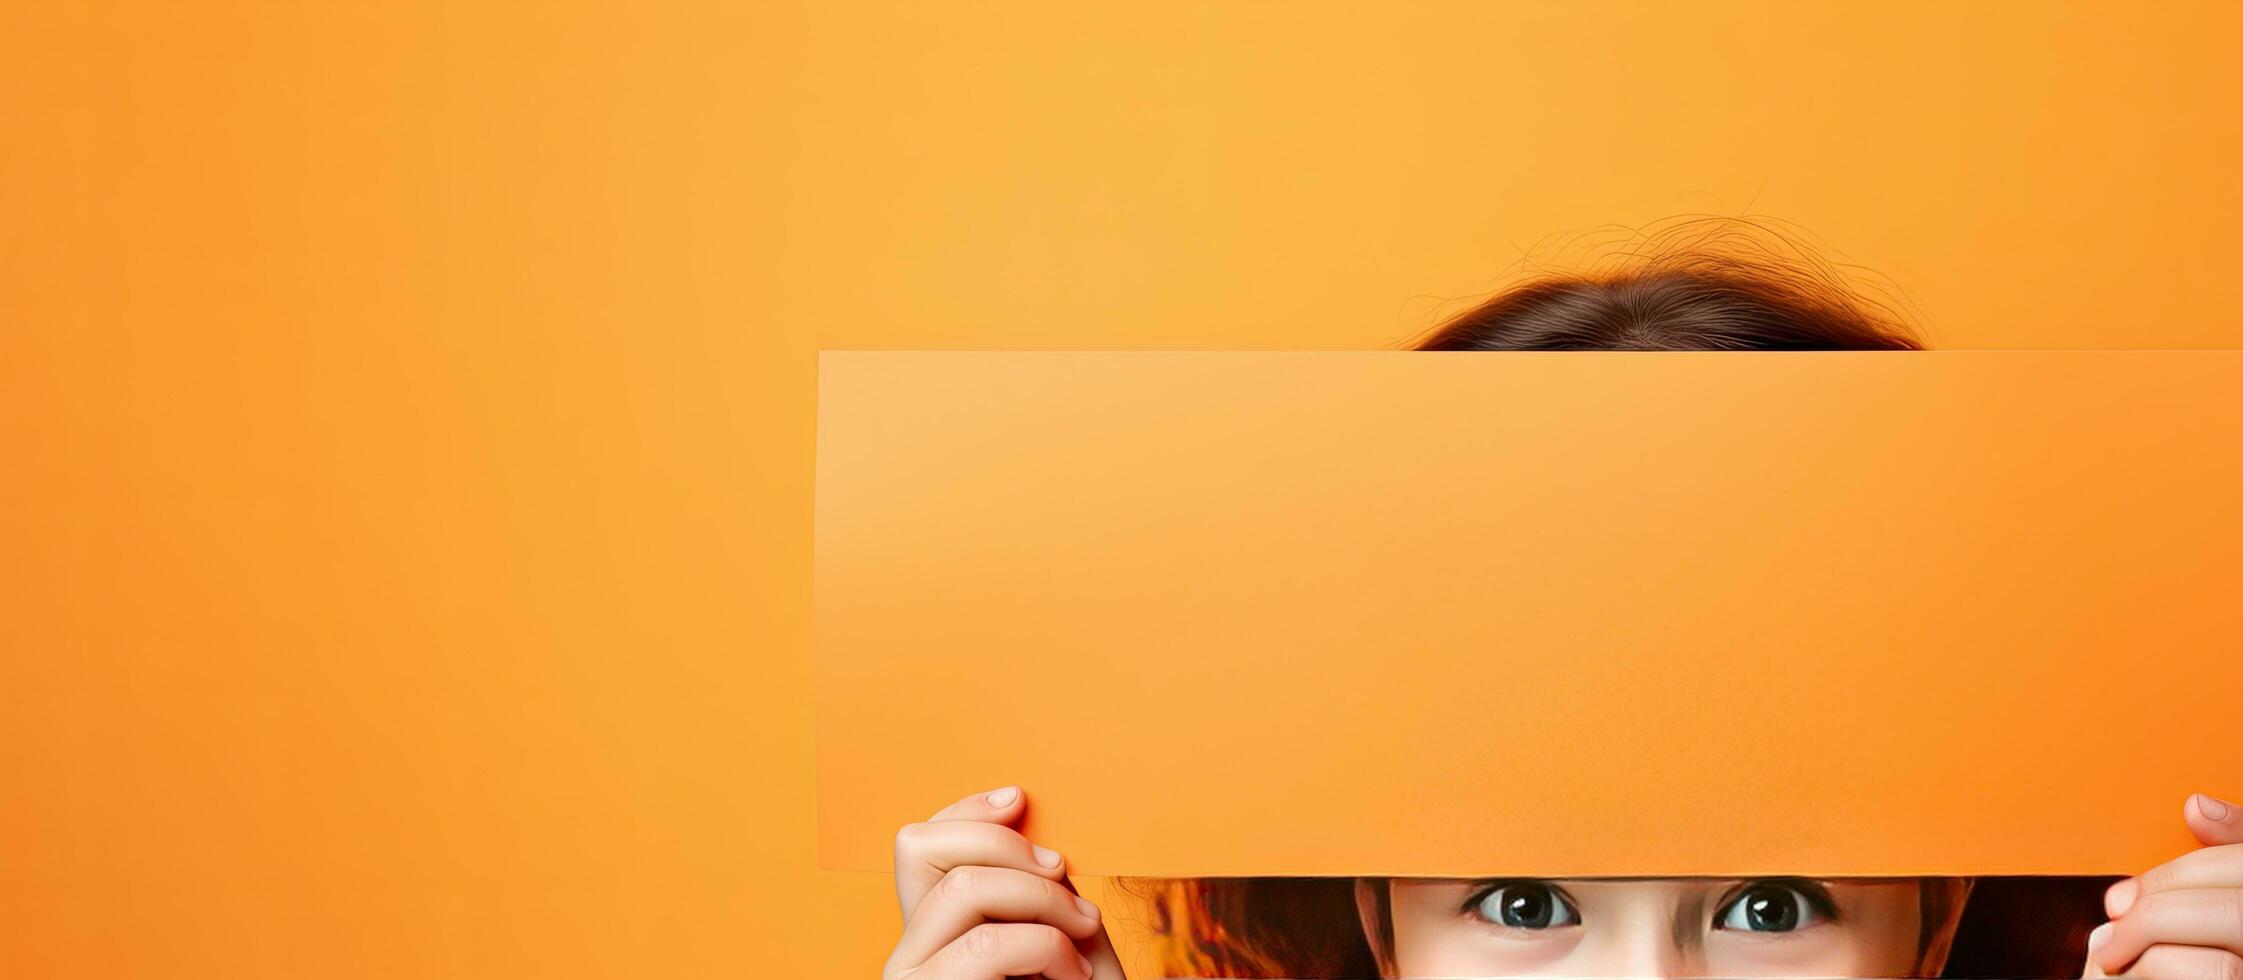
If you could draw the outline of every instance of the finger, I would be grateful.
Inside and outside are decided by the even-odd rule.
[[[1093,935],[1083,949],[1083,957],[1090,961],[1090,976],[1099,980],[1128,980],[1128,973],[1122,972],[1122,953],[1116,953],[1112,935],[1106,932],[1106,926],[1099,926],[1099,935]],[[1074,881],[1068,881],[1068,890],[1074,890]]]
[[[1012,869],[969,866],[952,869],[925,897],[907,923],[903,934],[890,959],[891,965],[903,969],[916,967],[972,928],[986,922],[1036,922],[1058,928],[1072,940],[1087,941],[1101,932],[1100,914],[1095,906],[1054,881]]]
[[[1020,923],[977,925],[943,948],[919,968],[910,973],[911,980],[1003,980],[1008,977],[1040,975],[1055,980],[1092,980],[1091,965],[1065,933],[1048,925]]]
[[[1065,859],[1055,851],[1034,844],[1012,829],[1000,825],[969,820],[949,820],[908,825],[897,832],[895,872],[900,911],[908,922],[925,893],[955,867],[972,866],[1011,868],[1055,880],[1064,876]]]
[[[1015,823],[1024,812],[1024,795],[1018,787],[1008,786],[984,793],[973,794],[951,804],[929,817],[929,821],[960,820],[975,820],[1010,825]]]
[[[2152,946],[2162,944],[2210,947],[2243,954],[2243,889],[2199,889],[2146,894],[2135,900],[2128,913],[2116,921],[2107,941],[2098,949],[2094,957],[2106,972],[2119,973]]]
[[[2082,980],[2096,980],[2110,976],[2101,968],[2096,955],[2099,949],[2108,939],[2110,933],[2115,927],[2111,922],[2105,922],[2092,930],[2087,938],[2086,947],[2087,960],[2083,970]]]
[[[2136,877],[2114,883],[2105,893],[2106,910],[2113,918],[2123,916],[2141,895],[2170,891],[2216,888],[2243,888],[2243,844],[2225,844],[2205,847],[2192,851]]]
[[[2185,820],[2199,841],[2207,845],[2243,844],[2243,807],[2206,794],[2194,794],[2184,808]]]
[[[2105,892],[2106,913],[2114,918],[2124,915],[2138,897],[2148,892],[2214,887],[2243,887],[2243,809],[2222,799],[2204,794],[2193,794],[2184,804],[2184,821],[2204,847],[2137,877],[2120,880]]]
[[[2123,975],[2148,980],[2243,980],[2243,956],[2228,951],[2203,947],[2162,945],[2149,947]]]
[[[1098,934],[1080,947],[1090,960],[1090,970],[1100,980],[1128,980],[1128,973],[1122,970],[1122,953],[1116,953],[1112,935],[1102,925]],[[1062,876],[1058,883],[1074,895],[1081,895],[1081,888],[1074,888],[1074,879]]]
[[[1094,980],[1127,980],[1119,957],[1112,944],[1108,932],[1102,930],[1092,939],[1084,953],[1086,960],[1091,966]]]
[[[1091,963],[1096,980],[1128,980],[1120,959],[1111,941],[1110,934],[1102,927],[1088,943],[1079,946]],[[1072,894],[1080,897],[1080,892],[1071,879],[1063,877],[1059,883]]]

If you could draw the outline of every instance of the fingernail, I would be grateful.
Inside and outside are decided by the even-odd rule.
[[[2115,918],[2124,915],[2134,902],[2139,892],[2139,881],[2134,878],[2128,878],[2111,885],[2106,894],[2106,910],[2110,917]]]
[[[2113,923],[2106,922],[2090,932],[2087,939],[2087,949],[2091,952],[2100,947],[2108,938],[2113,929]]]
[[[1007,787],[988,793],[985,798],[987,803],[992,807],[1001,808],[1007,807],[1017,800],[1020,791],[1015,787]]]
[[[2214,797],[2204,794],[2196,794],[2195,798],[2199,812],[2206,818],[2213,821],[2224,821],[2229,817],[2230,805],[2226,802]]]
[[[1060,866],[1062,856],[1057,852],[1039,845],[1032,845],[1035,858],[1038,863],[1048,868],[1056,868]]]
[[[1084,977],[1089,978],[1094,976],[1094,970],[1090,960],[1086,955],[1078,953],[1078,958],[1082,971]]]
[[[1074,901],[1079,910],[1087,917],[1094,919],[1098,919],[1100,914],[1096,905],[1085,898],[1077,896]]]

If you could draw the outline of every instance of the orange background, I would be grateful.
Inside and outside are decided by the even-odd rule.
[[[869,975],[895,930],[883,877],[814,871],[808,640],[814,352],[822,348],[1360,348],[1390,346],[1487,290],[1544,238],[1692,212],[1776,214],[1903,286],[1939,347],[2232,346],[2243,340],[2236,65],[2229,49],[2243,22],[2230,7],[2008,4],[1602,6],[1451,3],[1376,13],[1273,4],[1143,4],[1093,12],[1014,5],[561,3],[13,4],[0,17],[0,568],[0,972],[16,976]]]

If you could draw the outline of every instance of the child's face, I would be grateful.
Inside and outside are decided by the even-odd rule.
[[[1403,977],[1507,976],[1810,976],[1901,977],[1915,973],[1922,925],[1917,881],[1825,881],[1771,877],[1767,879],[1541,880],[1484,881],[1396,879],[1389,883],[1395,965]]]

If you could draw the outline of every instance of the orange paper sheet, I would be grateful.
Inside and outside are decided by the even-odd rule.
[[[2191,847],[2179,810],[2191,791],[2243,796],[2243,351],[1873,353],[825,353],[821,366],[816,519],[819,830],[824,866],[885,869],[896,829],[972,791],[1019,783],[1031,794],[1027,832],[1089,875],[1307,875],[2080,874],[2137,872]]]

